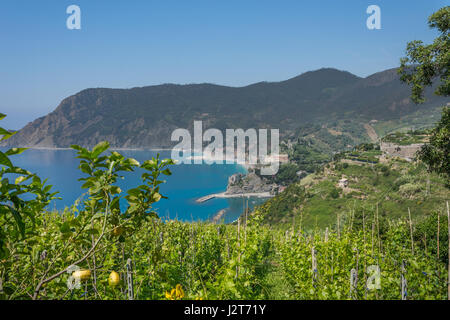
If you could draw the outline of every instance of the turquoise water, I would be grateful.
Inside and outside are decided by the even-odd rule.
[[[160,217],[185,221],[209,220],[219,211],[225,208],[226,212],[223,217],[225,224],[234,221],[243,211],[243,198],[227,199],[213,199],[200,204],[194,201],[198,198],[212,193],[225,192],[228,177],[235,173],[245,173],[245,169],[238,165],[209,165],[205,164],[197,165],[180,164],[171,166],[172,176],[161,176],[167,182],[161,185],[160,192],[170,199],[163,199],[154,206]],[[43,179],[48,178],[48,183],[54,186],[54,190],[60,191],[61,200],[55,200],[50,204],[49,209],[62,209],[73,204],[86,190],[80,188],[82,184],[78,179],[84,176],[77,168],[80,160],[75,158],[75,150],[45,150],[29,149],[22,154],[11,157],[13,164],[38,174]],[[161,158],[170,158],[170,151],[128,151],[118,151],[125,156],[134,158],[141,162],[145,160],[150,159],[160,153]],[[140,185],[140,172],[136,172],[124,174],[125,179],[119,181],[118,185],[124,190]],[[249,203],[250,207],[262,202],[262,199],[250,199]]]

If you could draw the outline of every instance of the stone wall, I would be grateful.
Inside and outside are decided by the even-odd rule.
[[[411,159],[415,157],[415,153],[421,148],[423,144],[422,143],[407,145],[399,145],[394,143],[382,142],[381,141],[380,150],[388,154],[388,155],[409,159]]]

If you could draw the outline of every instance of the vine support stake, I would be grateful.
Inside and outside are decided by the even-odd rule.
[[[406,270],[405,269],[405,261],[402,262],[401,271],[401,299],[403,300],[407,300],[407,281],[404,274],[405,274]]]
[[[132,265],[132,261],[129,257],[126,264],[127,277],[128,295],[128,300],[134,300],[134,291],[133,284]]]
[[[410,228],[411,245],[412,254],[414,255],[414,246],[413,237],[412,222],[410,208],[408,207],[409,222]]]
[[[237,240],[238,256],[238,262],[236,266],[236,279],[238,278],[239,274],[239,268],[241,255],[240,242],[240,218],[238,218],[237,236]]]
[[[446,204],[447,208],[448,227],[448,281],[447,285],[448,287],[448,300],[450,300],[450,215],[449,204],[447,200]]]
[[[313,245],[311,249],[312,259],[312,274],[313,272],[312,278],[313,284],[315,283],[317,276],[317,266],[316,251],[314,246]]]
[[[437,260],[439,260],[440,254],[439,256],[440,250],[439,245],[441,244],[439,242],[440,238],[439,240],[440,234],[440,214],[438,211],[437,218]]]
[[[356,299],[356,293],[357,283],[358,279],[357,270],[353,268],[350,272],[350,298],[354,300]]]

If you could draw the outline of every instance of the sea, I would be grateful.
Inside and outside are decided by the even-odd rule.
[[[215,198],[202,203],[196,203],[196,199],[209,194],[225,192],[229,176],[236,173],[246,173],[246,169],[238,164],[182,164],[169,166],[172,172],[171,176],[161,175],[161,179],[166,181],[160,188],[160,193],[169,199],[162,199],[153,207],[161,219],[176,219],[182,221],[203,221],[212,220],[220,211],[225,210],[220,220],[224,223],[230,223],[234,221],[243,213],[244,207],[247,203],[247,198]],[[62,210],[73,205],[77,199],[85,199],[87,190],[81,188],[83,183],[77,180],[87,176],[78,169],[80,159],[76,159],[76,151],[69,149],[29,149],[21,154],[10,156],[13,164],[37,174],[41,179],[48,179],[47,183],[53,186],[53,190],[58,191],[62,200],[53,200],[47,209],[52,210]],[[172,151],[164,150],[117,150],[126,157],[131,157],[141,162],[152,158],[159,154],[161,158],[170,158]],[[141,184],[140,176],[143,172],[139,170],[132,172],[126,172],[117,184],[124,192]],[[260,198],[248,198],[248,206],[252,208],[265,200]],[[126,209],[126,200],[122,200],[121,207]]]

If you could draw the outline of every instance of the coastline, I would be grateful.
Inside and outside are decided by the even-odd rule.
[[[169,148],[120,148],[110,147],[110,150],[123,151],[170,151],[173,149]],[[20,148],[25,148],[33,150],[73,150],[72,148],[68,147],[42,147],[32,146],[30,147],[22,147]],[[12,147],[5,146],[1,146],[1,148],[10,148]]]
[[[221,192],[223,193],[219,193],[207,195],[199,198],[195,200],[197,203],[203,203],[210,200],[217,198],[237,198],[245,197],[266,198],[270,198],[275,196],[269,192],[244,193],[228,194],[225,192]]]

